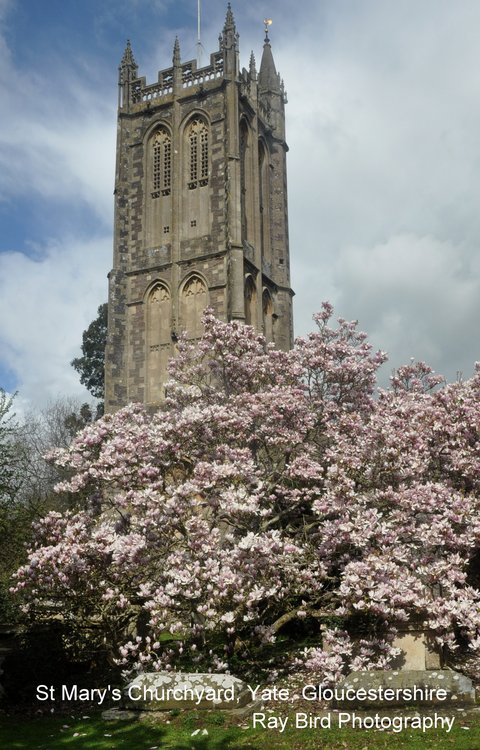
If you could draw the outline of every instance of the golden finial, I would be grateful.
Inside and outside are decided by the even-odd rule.
[[[272,19],[268,18],[265,18],[264,21],[265,41],[268,42],[269,40],[268,35],[268,31],[269,27],[272,23]]]

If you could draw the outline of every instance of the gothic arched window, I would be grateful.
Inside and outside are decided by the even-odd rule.
[[[244,290],[245,300],[245,320],[246,324],[256,327],[257,323],[256,307],[257,303],[257,294],[255,281],[249,273],[245,280],[245,286]]]
[[[254,186],[254,177],[252,145],[252,137],[249,125],[246,119],[242,119],[240,123],[240,176],[241,220],[242,240],[255,244],[255,238],[254,197],[255,193]]]
[[[193,275],[188,279],[183,288],[181,296],[181,327],[187,332],[187,338],[192,339],[202,337],[204,330],[201,318],[204,311],[208,304],[208,294],[205,282],[197,275]]]
[[[261,139],[258,146],[259,164],[259,201],[261,246],[262,258],[267,264],[271,262],[270,237],[270,176],[269,157],[268,150]]]
[[[205,121],[200,118],[195,118],[191,122],[187,129],[188,165],[188,188],[191,190],[204,186],[208,184],[209,164],[209,140],[208,127]]]
[[[170,135],[166,129],[161,126],[156,132],[153,138],[152,145],[153,174],[152,187],[153,187],[152,194],[153,198],[170,195],[171,191],[172,165],[172,145]]]
[[[262,296],[263,325],[264,335],[268,343],[273,341],[273,313],[274,311],[272,297],[268,289],[264,288]]]
[[[158,403],[164,399],[164,385],[168,377],[168,362],[171,355],[171,330],[172,324],[171,319],[172,309],[170,292],[166,285],[158,281],[152,288],[147,296],[146,321],[147,366],[146,371],[147,386],[146,400],[150,403]]]

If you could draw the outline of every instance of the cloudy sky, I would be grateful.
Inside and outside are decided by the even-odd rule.
[[[301,335],[311,330],[311,316],[325,298],[333,302],[338,315],[357,320],[374,345],[390,352],[388,371],[411,358],[424,359],[450,379],[471,376],[474,360],[480,360],[480,117],[480,2],[473,0],[306,0],[301,5],[286,0],[232,2],[240,38],[241,64],[247,66],[251,48],[260,60],[265,16],[272,17],[271,38],[275,59],[288,91],[287,119],[290,233],[296,332]],[[0,0],[0,387],[19,391],[21,403],[39,407],[61,395],[86,396],[68,362],[78,354],[82,333],[106,297],[112,249],[113,188],[118,64],[129,37],[141,72],[152,83],[159,69],[169,66],[174,38],[179,35],[183,61],[195,57],[197,0]],[[207,53],[215,50],[225,14],[224,0],[202,0],[203,44]]]

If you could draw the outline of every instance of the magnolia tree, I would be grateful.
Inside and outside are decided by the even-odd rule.
[[[326,304],[316,319],[317,330],[288,352],[277,351],[249,326],[220,323],[207,311],[204,337],[196,344],[180,341],[164,405],[153,414],[135,403],[86,427],[69,448],[51,455],[56,464],[72,473],[57,489],[85,497],[82,511],[50,514],[37,524],[35,545],[26,564],[17,573],[16,587],[33,617],[62,617],[74,635],[104,642],[127,669],[237,669],[265,653],[276,667],[273,643],[288,621],[315,622],[318,644],[289,657],[291,665],[315,671],[321,679],[331,680],[352,669],[387,668],[397,653],[392,643],[397,628],[409,622],[429,629],[450,654],[469,651],[473,662],[480,648],[479,590],[476,564],[480,538],[480,371],[469,381],[445,386],[425,365],[411,364],[397,371],[389,389],[375,394],[376,372],[386,358],[382,352],[374,353],[354,324],[341,320],[331,328],[332,308]]]

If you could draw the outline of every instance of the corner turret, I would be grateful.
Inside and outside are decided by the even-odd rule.
[[[268,34],[268,27],[267,27],[258,79],[259,89],[261,93],[266,92],[280,94],[280,84],[279,77],[276,70]]]
[[[276,138],[285,141],[285,129],[284,125],[285,121],[284,105],[286,102],[286,97],[283,82],[275,66],[268,31],[268,27],[271,23],[271,19],[265,19],[265,38],[260,68],[258,76],[258,94],[259,102],[265,118],[274,133]]]

